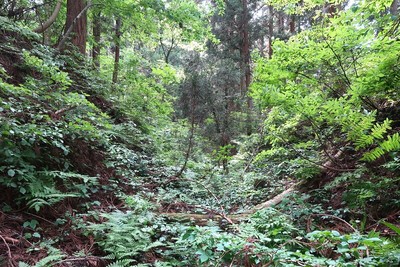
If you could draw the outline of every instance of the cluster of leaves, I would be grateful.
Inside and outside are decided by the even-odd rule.
[[[389,25],[377,34],[375,31],[387,23],[392,26],[395,22],[390,20],[391,16],[377,17],[371,21],[371,16],[380,11],[374,10],[373,14],[361,7],[356,6],[326,21],[326,25],[316,26],[312,29],[306,30],[291,38],[288,42],[278,41],[274,42],[274,55],[271,60],[259,59],[256,71],[256,76],[252,92],[261,105],[272,109],[266,122],[270,145],[279,146],[287,142],[294,143],[306,140],[313,140],[322,146],[320,137],[312,138],[311,134],[316,135],[328,127],[339,129],[340,134],[335,131],[324,138],[332,138],[332,143],[337,144],[350,141],[356,150],[364,149],[362,160],[372,161],[389,152],[398,151],[399,146],[398,133],[390,134],[392,120],[388,118],[377,118],[377,114],[393,101],[397,101],[397,96],[392,91],[399,86],[397,79],[393,79],[392,70],[398,68],[398,45],[393,36],[388,35]],[[275,127],[283,121],[285,126]],[[289,138],[284,136],[290,132]]]
[[[0,184],[9,188],[15,188],[18,192],[19,200],[30,201],[32,205],[37,211],[43,204],[51,204],[66,197],[87,196],[86,188],[95,182],[96,178],[70,172],[73,168],[69,159],[71,152],[71,145],[77,140],[83,140],[88,143],[93,142],[103,143],[107,140],[101,135],[99,128],[109,128],[108,117],[86,99],[85,94],[68,91],[72,81],[66,72],[61,70],[65,63],[62,59],[52,59],[53,49],[35,43],[33,48],[29,50],[14,47],[13,56],[18,57],[20,62],[18,68],[27,73],[23,80],[13,84],[8,82],[14,77],[10,77],[6,71],[2,72],[0,83],[1,91],[0,115],[1,139],[0,157],[2,164],[0,168]],[[6,39],[1,42],[0,47],[6,57],[10,52],[6,48],[14,42],[12,35],[5,34]],[[12,31],[7,24],[2,24],[2,30],[6,32]]]
[[[372,232],[367,235],[363,235],[357,232],[350,234],[342,234],[336,231],[314,231],[307,234],[295,227],[291,218],[274,209],[264,209],[252,215],[248,222],[241,223],[238,227],[238,232],[226,232],[215,226],[199,227],[189,227],[178,240],[177,245],[182,247],[181,252],[187,263],[196,261],[198,266],[206,265],[211,266],[262,266],[266,264],[273,266],[353,266],[366,264],[370,266],[395,266],[399,263],[398,250],[395,244],[381,237],[376,233]]]
[[[386,162],[395,168],[400,146],[397,106],[400,99],[395,91],[400,87],[398,76],[395,71],[399,66],[399,48],[397,23],[399,19],[388,11],[391,1],[378,1],[373,7],[366,2],[361,1],[331,17],[322,18],[322,23],[300,33],[286,41],[276,40],[273,47],[274,53],[271,59],[259,58],[255,71],[255,77],[252,86],[252,95],[265,112],[266,118],[264,122],[264,146],[257,158],[258,163],[267,167],[274,176],[304,178],[322,177],[319,173],[339,176],[338,172],[347,172],[339,177],[335,185],[345,187],[344,203],[351,203],[362,209],[376,201],[374,205],[382,207],[388,204],[393,208],[399,205],[389,199],[395,199],[398,194],[397,178],[398,174],[385,167]],[[352,173],[361,166],[366,166],[368,171]],[[391,187],[387,199],[384,192]],[[344,177],[353,177],[345,182]]]

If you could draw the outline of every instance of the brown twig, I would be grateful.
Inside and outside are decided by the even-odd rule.
[[[104,258],[95,256],[87,256],[83,257],[74,257],[61,260],[54,263],[51,265],[56,265],[67,262],[84,261],[89,261],[93,260],[97,261],[104,260]]]
[[[58,116],[66,112],[75,108],[77,108],[77,106],[69,106],[71,107],[66,107],[56,111],[54,113],[55,116]]]
[[[8,255],[9,259],[9,261],[12,267],[14,267],[14,265],[12,261],[12,257],[11,250],[7,242],[3,236],[1,234],[0,237],[3,241],[7,248]]]
[[[346,221],[342,219],[341,218],[334,215],[326,214],[311,214],[310,217],[315,216],[324,216],[333,218],[342,222],[351,228],[354,232],[358,232],[353,226]]]
[[[55,223],[48,220],[42,217],[28,212],[23,212],[26,214],[37,218],[49,223],[53,225],[57,225]]]

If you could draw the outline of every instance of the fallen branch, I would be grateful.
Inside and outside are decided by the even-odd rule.
[[[4,235],[3,240],[5,240],[13,244],[14,245],[19,243],[20,241],[20,240],[13,238],[5,236]]]
[[[239,214],[222,214],[219,212],[215,214],[201,214],[179,213],[161,213],[161,215],[166,217],[172,220],[185,221],[194,221],[198,225],[202,226],[207,224],[209,220],[218,221],[226,221],[231,224],[235,226],[235,224],[241,221],[246,219],[259,210],[273,206],[278,204],[288,195],[293,191],[298,184],[294,184],[289,188],[284,191],[271,199],[256,206],[252,209],[248,211],[243,212]]]
[[[57,120],[60,119],[62,115],[68,111],[72,110],[78,107],[78,106],[73,105],[75,106],[71,106],[63,108],[54,112],[52,112],[51,111],[50,116],[53,120]]]
[[[52,265],[52,266],[57,265],[64,263],[70,262],[83,261],[89,262],[94,261],[98,262],[100,261],[104,261],[104,259],[103,257],[91,256],[85,256],[83,257],[72,257],[61,260],[58,261],[53,264]]]
[[[296,183],[295,185],[293,185],[289,188],[284,191],[273,198],[256,206],[251,210],[247,212],[244,213],[246,214],[252,214],[259,210],[273,206],[278,204],[288,195],[293,191],[297,185]]]

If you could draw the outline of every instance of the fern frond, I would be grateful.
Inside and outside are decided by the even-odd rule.
[[[376,139],[382,139],[385,137],[383,136],[387,131],[387,130],[391,129],[391,127],[390,125],[392,121],[386,118],[382,124],[378,124],[374,125],[373,130],[372,128],[371,136]]]
[[[125,267],[130,265],[131,262],[132,264],[132,260],[128,259],[123,259],[125,260],[118,260],[106,266],[109,267]]]
[[[396,133],[391,136],[388,136],[387,140],[379,144],[379,147],[376,148],[368,152],[363,155],[362,160],[369,161],[373,161],[384,155],[385,153],[395,151],[399,151],[400,149],[400,137],[399,133]]]
[[[107,255],[103,257],[102,258],[102,259],[109,260],[115,260],[116,258],[117,257],[113,254],[108,254],[110,255]]]
[[[371,135],[362,135],[355,141],[356,149],[357,150],[358,150],[366,147],[373,144],[374,142],[374,137]]]
[[[36,263],[35,267],[46,267],[52,265],[49,263],[58,261],[65,257],[66,256],[61,254],[57,254],[55,255],[50,255],[44,258],[38,262]]]

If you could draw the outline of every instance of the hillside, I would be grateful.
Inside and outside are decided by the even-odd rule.
[[[101,59],[102,69],[98,69],[76,47],[61,49],[43,43],[42,36],[21,23],[0,17],[0,266],[88,266],[92,267],[143,266],[398,266],[400,262],[400,230],[399,121],[397,28],[390,28],[393,39],[373,39],[373,30],[354,35],[349,23],[342,23],[339,16],[331,22],[349,30],[338,33],[332,31],[332,40],[347,40],[350,46],[360,49],[355,73],[345,66],[351,86],[344,85],[333,62],[339,58],[347,58],[346,48],[340,56],[325,41],[329,38],[317,30],[305,30],[286,41],[276,40],[273,58],[258,57],[252,82],[246,85],[246,71],[239,80],[224,66],[230,80],[244,85],[250,91],[231,101],[236,95],[228,95],[227,87],[221,85],[225,76],[215,85],[206,74],[220,68],[219,63],[206,64],[212,55],[203,58],[194,52],[174,47],[190,58],[182,79],[169,61],[178,65],[185,61],[164,54],[166,63],[150,62],[150,52],[144,49],[143,58],[126,52],[117,81],[110,79],[112,62],[105,57]],[[364,38],[372,38],[366,47]],[[363,24],[355,24],[358,32]],[[219,92],[214,86],[226,88]]]

